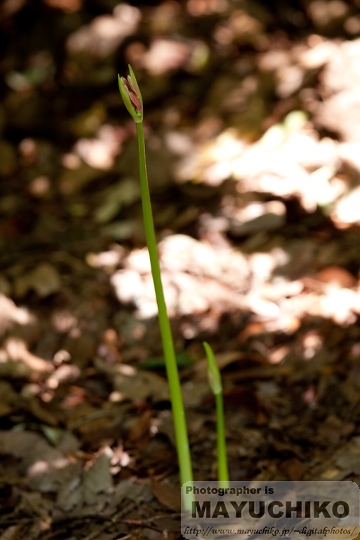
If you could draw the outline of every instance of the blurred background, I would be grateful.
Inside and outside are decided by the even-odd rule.
[[[64,297],[66,279],[76,284],[75,268],[89,276],[93,267],[105,276],[89,281],[125,304],[135,306],[139,315],[150,318],[157,312],[150,286],[138,273],[148,274],[145,261],[129,263],[128,254],[144,246],[134,124],[123,106],[117,87],[117,74],[126,75],[128,62],[134,67],[144,98],[149,176],[159,240],[164,239],[166,256],[186,272],[183,282],[169,285],[169,308],[176,317],[201,314],[202,323],[183,323],[181,333],[187,339],[202,333],[197,324],[216,331],[219,320],[227,311],[235,312],[234,334],[242,323],[244,311],[255,311],[260,318],[279,318],[278,306],[267,306],[259,287],[284,286],[299,278],[319,279],[354,288],[358,282],[357,226],[360,220],[360,201],[358,147],[360,111],[359,79],[360,23],[359,6],[355,0],[264,2],[259,1],[200,0],[133,3],[71,0],[24,1],[7,0],[1,4],[1,23],[0,190],[1,291],[13,299],[33,302]],[[318,305],[319,285],[314,298],[308,293],[300,310],[292,305],[275,325],[290,331],[300,326],[304,311],[327,316],[342,324],[354,323],[358,312],[357,295],[340,300],[324,300],[326,307]],[[196,275],[217,280],[221,273],[223,284],[237,293],[235,305],[229,305],[228,290],[199,294]],[[204,268],[198,269],[189,254],[189,239]],[[212,261],[197,254],[200,243],[206,245]],[[229,263],[226,257],[234,250],[238,260]],[[297,296],[305,291],[303,285],[293,286]],[[181,294],[185,295],[187,307],[179,308]],[[225,303],[210,316],[212,304]],[[192,307],[187,288],[196,292]],[[89,285],[79,277],[78,287]],[[255,302],[248,293],[257,290]]]

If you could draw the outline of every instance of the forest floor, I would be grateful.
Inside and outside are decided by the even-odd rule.
[[[271,3],[212,0],[165,1],[143,6],[108,1],[44,0],[40,8],[32,3],[6,1],[1,7],[2,36],[0,127],[0,502],[0,540],[114,540],[122,538],[180,538],[180,491],[170,405],[148,257],[142,223],[135,130],[117,89],[117,72],[126,75],[128,61],[134,67],[144,98],[148,168],[166,298],[177,352],[196,480],[216,480],[216,436],[214,401],[208,385],[202,341],[207,340],[213,347],[223,378],[227,445],[231,480],[360,480],[360,150],[360,18],[355,2],[308,2],[306,11],[295,3]]]

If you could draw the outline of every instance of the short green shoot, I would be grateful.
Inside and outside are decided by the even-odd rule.
[[[225,433],[224,410],[221,375],[213,352],[210,346],[207,342],[203,343],[207,358],[207,370],[209,385],[215,397],[216,407],[217,442],[217,449],[218,481],[220,486],[224,488],[229,487],[229,477]]]

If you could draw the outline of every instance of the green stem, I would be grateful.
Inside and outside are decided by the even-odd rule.
[[[158,310],[160,330],[163,345],[166,368],[170,391],[170,396],[174,421],[175,435],[180,473],[181,484],[188,482],[192,482],[193,478],[190,453],[183,401],[171,330],[170,323],[167,312],[162,284],[155,232],[152,211],[147,175],[144,135],[142,122],[136,123],[139,156],[140,182],[143,213],[145,232],[149,254]]]
[[[229,475],[227,458],[225,434],[224,417],[223,395],[221,391],[220,393],[215,394],[216,406],[217,430],[217,450],[218,472],[218,480],[220,485],[225,488],[229,486]]]
[[[227,458],[225,432],[224,408],[223,403],[223,395],[221,375],[212,348],[207,342],[203,342],[203,344],[207,358],[207,369],[209,385],[212,391],[215,396],[216,410],[217,442],[217,448],[218,480],[220,486],[225,488],[229,486],[229,475]]]

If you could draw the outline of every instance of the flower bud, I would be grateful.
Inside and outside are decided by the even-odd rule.
[[[129,64],[129,74],[127,79],[118,75],[118,79],[119,89],[124,103],[128,111],[131,115],[136,123],[142,122],[143,118],[143,103],[141,94],[134,72]]]

